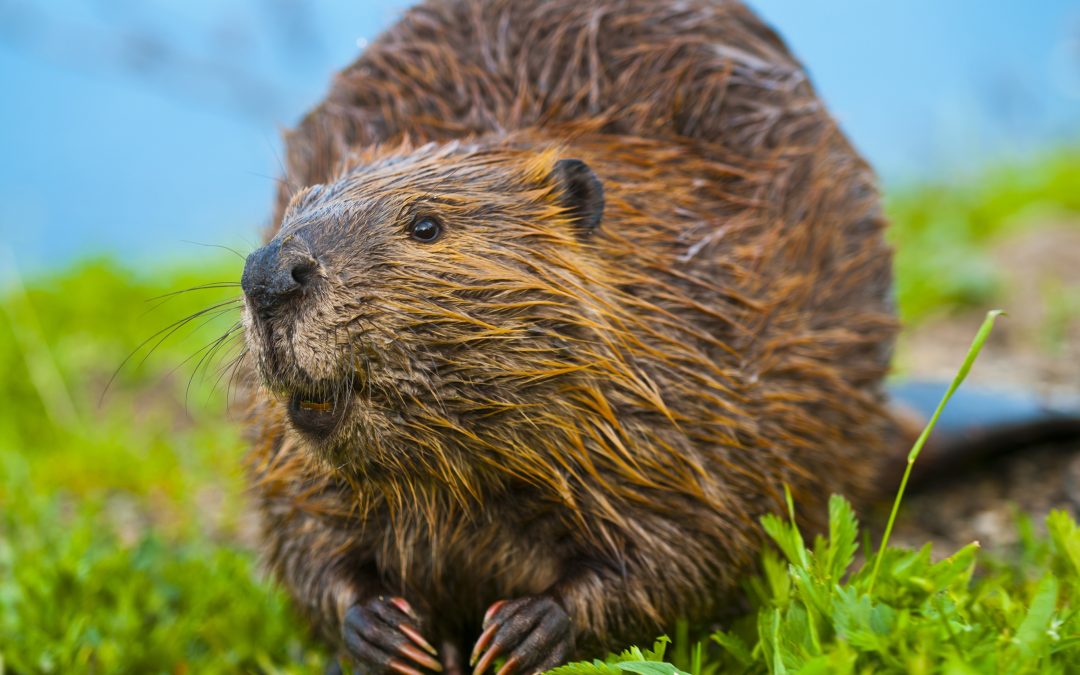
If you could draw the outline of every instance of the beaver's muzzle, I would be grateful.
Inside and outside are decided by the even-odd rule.
[[[317,282],[318,263],[311,255],[301,251],[287,251],[283,249],[281,241],[276,238],[247,257],[241,280],[241,287],[256,313],[263,316],[277,308],[301,291]]]

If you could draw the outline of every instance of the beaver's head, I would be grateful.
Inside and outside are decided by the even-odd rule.
[[[558,388],[557,380],[575,367],[570,356],[585,321],[579,299],[588,294],[597,255],[593,247],[604,204],[602,184],[582,161],[560,157],[559,150],[450,145],[398,151],[361,160],[330,183],[306,188],[292,199],[276,237],[248,257],[241,282],[246,296],[245,323],[249,348],[268,390],[287,401],[290,423],[312,446],[331,460],[368,472],[423,467],[444,471],[459,463],[446,454],[460,452],[481,424],[497,424],[504,415],[540,404]]]

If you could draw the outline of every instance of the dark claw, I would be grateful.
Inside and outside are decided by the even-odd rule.
[[[389,669],[402,675],[423,675],[420,671],[409,666],[395,659],[391,659],[388,664]]]
[[[379,597],[362,604],[355,605],[346,612],[342,628],[343,640],[350,656],[365,674],[380,675],[395,673],[402,675],[423,675],[417,667],[439,672],[443,666],[436,658],[437,652],[412,624],[418,618],[404,599]]]
[[[482,675],[500,655],[508,659],[495,675],[511,675],[515,673],[536,673],[561,665],[571,656],[574,642],[569,617],[563,608],[554,600],[545,596],[523,598],[494,604],[485,615],[484,631],[474,648],[470,664],[476,663],[472,675]]]
[[[472,675],[482,675],[493,661],[501,654],[501,649],[500,645],[493,645],[489,651],[487,651],[476,665]]]
[[[437,656],[438,652],[432,645],[425,640],[416,628],[408,624],[400,624],[399,628],[403,634],[404,634],[411,640],[426,651],[433,656]]]
[[[494,614],[503,606],[508,602],[505,600],[501,600],[492,604],[485,613],[483,620],[483,626],[487,626],[489,625]]]
[[[519,659],[515,656],[506,660],[501,668],[497,671],[496,675],[508,675],[514,672],[519,667],[520,663]]]
[[[470,667],[475,666],[477,660],[480,656],[490,645],[491,641],[500,625],[492,623],[487,626],[477,641],[471,654],[469,663]]]
[[[404,598],[398,597],[390,598],[390,602],[396,606],[415,621],[419,621],[419,618],[409,603]]]

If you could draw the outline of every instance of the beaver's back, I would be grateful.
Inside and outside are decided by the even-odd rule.
[[[654,138],[684,137],[726,149],[748,160],[774,157],[815,143],[834,128],[800,66],[776,35],[741,3],[722,0],[657,1],[647,0],[432,0],[410,10],[337,77],[326,97],[287,138],[287,175],[296,186],[326,182],[351,148],[389,142],[406,137],[418,142],[436,141],[578,120],[596,124],[602,132]],[[290,190],[283,185],[274,222],[278,224]],[[837,136],[828,142],[853,155]]]

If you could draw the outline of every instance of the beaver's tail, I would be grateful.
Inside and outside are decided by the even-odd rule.
[[[963,468],[1036,445],[1080,440],[1080,398],[1053,400],[1029,394],[963,386],[954,395],[941,415],[914,467],[911,481],[916,486],[955,476]],[[910,381],[889,386],[890,405],[895,418],[899,421],[905,449],[888,468],[886,484],[898,483],[907,457],[907,452],[931,416],[948,386],[947,382]]]

